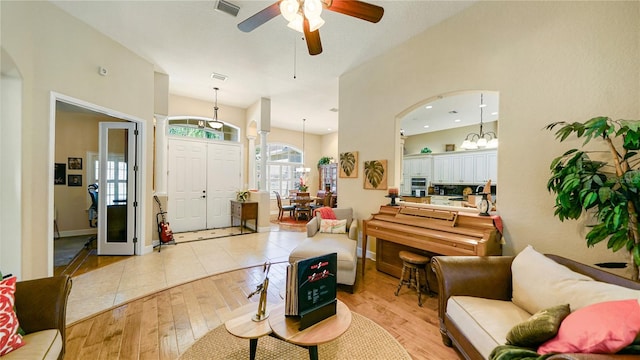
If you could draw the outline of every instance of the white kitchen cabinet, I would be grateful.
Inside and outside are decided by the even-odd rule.
[[[410,168],[411,160],[409,159],[403,159],[402,178],[402,180],[400,192],[402,194],[410,194],[411,192],[411,175]]]
[[[480,151],[468,152],[452,154],[433,155],[433,175],[432,179],[435,184],[468,184],[470,185],[486,183],[488,179],[492,179],[492,184],[497,184],[497,150],[482,150]]]
[[[414,177],[425,177],[429,178],[431,175],[431,170],[432,156],[428,155],[429,156],[419,156],[405,157],[403,160],[403,174],[408,174],[409,178]],[[408,170],[408,173],[405,171]]]
[[[488,151],[479,152],[474,155],[474,183],[485,183],[490,179],[493,185],[497,184],[497,150],[486,150]]]
[[[466,184],[473,183],[475,179],[474,162],[474,156],[467,154],[461,154],[460,157],[460,164],[461,168],[460,172],[460,176],[453,179],[458,181],[458,183],[462,184]]]
[[[498,171],[497,166],[498,168],[497,159],[497,151],[494,151],[487,153],[487,165],[488,179],[491,179],[494,185],[498,183]]]
[[[488,170],[487,153],[479,153],[473,155],[473,166],[474,170],[473,177],[475,183],[486,183],[489,177],[488,174]]]
[[[433,183],[440,184],[447,184],[451,182],[452,174],[452,166],[450,160],[450,156],[440,155],[442,156],[433,156]]]

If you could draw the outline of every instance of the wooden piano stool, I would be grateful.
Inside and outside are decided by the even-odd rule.
[[[402,271],[398,287],[395,292],[395,296],[398,296],[401,289],[404,284],[407,284],[408,288],[415,287],[417,291],[418,301],[418,305],[422,307],[421,292],[422,285],[420,281],[420,273],[423,269],[425,276],[425,291],[428,297],[430,295],[430,291],[426,266],[430,261],[429,257],[424,256],[407,251],[400,251],[399,256],[403,263]],[[404,280],[406,270],[409,270],[408,279]]]

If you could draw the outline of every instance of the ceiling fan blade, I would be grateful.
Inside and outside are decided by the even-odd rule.
[[[329,0],[326,6],[327,9],[336,12],[351,16],[374,23],[376,23],[380,21],[384,13],[384,8],[379,6],[356,0]]]
[[[310,55],[317,55],[322,53],[322,47],[319,33],[319,29],[312,32],[311,33],[308,19],[305,16],[304,20],[303,25],[304,34],[308,49]]]
[[[243,21],[237,25],[240,30],[244,32],[250,32],[270,20],[277,16],[281,14],[279,6],[280,2],[279,1],[275,3],[251,16]]]

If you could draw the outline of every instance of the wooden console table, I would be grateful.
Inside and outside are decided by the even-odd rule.
[[[239,220],[241,229],[241,233],[243,233],[243,230],[246,225],[246,220],[254,220],[255,224],[255,233],[258,229],[258,202],[246,201],[242,202],[242,201],[231,200],[231,226],[234,226],[234,219]]]

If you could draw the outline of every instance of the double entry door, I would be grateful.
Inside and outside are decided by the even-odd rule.
[[[241,189],[241,155],[240,144],[234,143],[212,142],[170,138],[168,144],[168,219],[174,232],[178,232],[227,227],[231,226],[230,217],[230,200],[236,199],[236,192]]]

